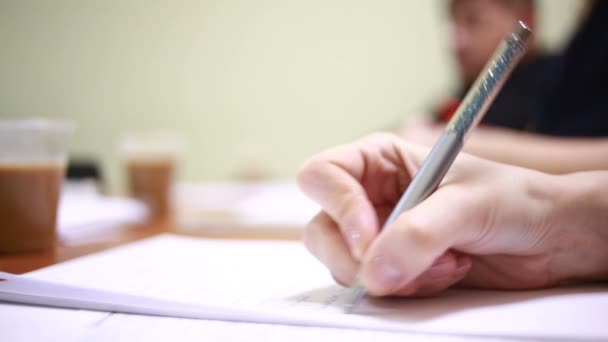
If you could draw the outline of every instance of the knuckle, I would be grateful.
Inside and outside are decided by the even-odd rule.
[[[296,179],[298,184],[302,190],[306,192],[309,186],[317,180],[320,176],[320,171],[322,168],[323,163],[319,157],[313,157],[307,161],[302,165],[298,171]]]
[[[408,239],[414,243],[422,247],[432,246],[437,243],[437,235],[432,228],[431,230],[425,223],[420,220],[410,218],[405,220],[403,227],[403,232]]]
[[[340,200],[336,206],[335,216],[335,220],[343,224],[348,224],[349,219],[352,214],[356,210],[357,196],[356,194],[344,192],[340,197]]]
[[[334,195],[334,203],[331,214],[332,218],[342,227],[349,226],[359,226],[368,209],[372,209],[366,194],[363,190],[347,188],[345,185],[341,191],[337,191]]]

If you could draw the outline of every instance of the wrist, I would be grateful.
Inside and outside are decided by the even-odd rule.
[[[585,172],[558,176],[551,176],[554,189],[552,202],[548,216],[548,223],[551,227],[554,239],[552,270],[557,282],[562,283],[597,281],[608,281],[608,172]]]

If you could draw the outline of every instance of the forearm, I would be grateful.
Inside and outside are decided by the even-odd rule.
[[[500,162],[538,170],[549,173],[558,174],[592,170],[608,170],[608,138],[557,138],[493,128],[481,128],[471,135],[465,146],[466,151],[484,158]]]
[[[554,189],[554,201],[549,218],[549,222],[555,235],[554,263],[556,271],[563,282],[578,281],[608,281],[608,172],[596,171],[598,172],[584,172],[554,177],[557,183]]]

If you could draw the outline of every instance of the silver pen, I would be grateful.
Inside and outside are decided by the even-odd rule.
[[[386,221],[382,227],[386,227],[392,223],[405,211],[415,206],[431,195],[435,191],[463,146],[464,141],[469,132],[483,117],[511,72],[524,55],[532,33],[525,23],[519,21],[516,27],[501,43],[471,88],[434,146]],[[358,276],[350,289],[350,293],[345,305],[345,312],[349,313],[353,311],[366,292]]]

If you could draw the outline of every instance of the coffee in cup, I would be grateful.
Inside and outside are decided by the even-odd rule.
[[[28,120],[0,120],[0,219],[0,253],[8,253],[40,250],[52,248],[55,243],[58,205],[66,165],[68,141],[73,127],[69,123],[57,121],[37,119]]]

